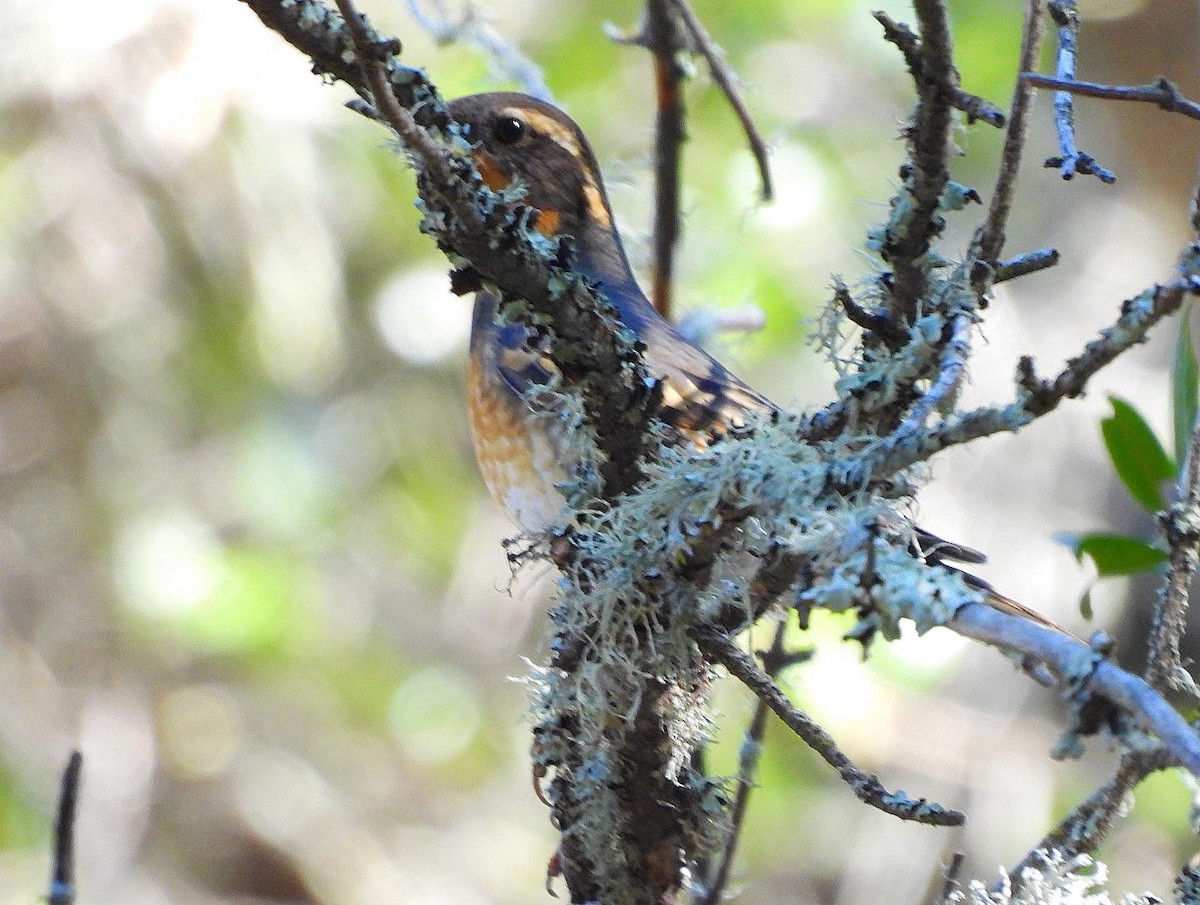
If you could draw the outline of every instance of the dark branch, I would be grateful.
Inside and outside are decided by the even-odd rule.
[[[82,754],[75,750],[70,756],[62,777],[55,829],[55,844],[49,892],[47,896],[48,905],[72,905],[75,899],[74,870],[74,833],[82,765]]]
[[[701,22],[686,0],[670,0],[692,39],[696,49],[708,64],[711,76],[726,97],[741,125],[759,170],[762,200],[769,202],[773,196],[772,176],[770,172],[768,148],[747,108],[734,74]]]
[[[884,11],[875,11],[871,14],[883,26],[885,39],[894,44],[901,52],[912,78],[919,83],[922,77],[921,43],[919,37],[906,25],[895,20]],[[950,104],[967,116],[968,123],[980,121],[997,128],[1003,128],[1006,120],[1003,111],[987,100],[962,89],[960,85],[950,86]]]
[[[1152,103],[1169,112],[1179,113],[1190,118],[1200,120],[1200,104],[1181,95],[1175,85],[1164,78],[1150,84],[1138,86],[1116,86],[1084,81],[1066,80],[1026,71],[1022,76],[1023,80],[1036,87],[1048,88],[1090,97],[1113,100]]]
[[[972,275],[973,286],[982,298],[998,268],[998,261],[1006,241],[1006,232],[1025,144],[1033,93],[1030,86],[1018,78],[1011,101],[1010,113],[998,170],[987,215],[973,242],[973,256],[979,263]],[[1042,0],[1026,0],[1018,71],[1028,71],[1037,64],[1043,32],[1043,13]]]
[[[682,146],[686,139],[685,106],[681,85],[688,74],[679,57],[685,46],[678,15],[671,0],[647,0],[645,42],[654,59],[656,107],[655,142],[655,213],[654,217],[652,301],[656,309],[666,318],[671,318],[674,263],[680,228],[680,179]]]
[[[994,285],[1031,274],[1057,265],[1060,260],[1060,254],[1056,248],[1041,248],[997,263],[992,281]]]
[[[900,792],[889,792],[874,775],[866,773],[851,762],[826,732],[791,702],[783,692],[724,631],[710,626],[698,625],[693,627],[692,633],[702,650],[715,662],[719,663],[769,706],[790,729],[835,769],[860,800],[884,812],[903,819],[940,826],[959,826],[966,820],[963,814],[923,799],[912,800]]]

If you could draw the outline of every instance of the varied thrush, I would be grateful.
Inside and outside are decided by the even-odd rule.
[[[499,191],[519,183],[524,188],[523,203],[537,210],[531,225],[547,237],[574,237],[574,269],[600,286],[621,320],[640,340],[647,372],[661,383],[659,419],[676,433],[676,440],[702,446],[718,435],[744,424],[752,413],[777,411],[777,407],[685,337],[655,310],[638,285],[622,244],[594,154],[580,127],[557,107],[524,94],[499,92],[465,96],[449,103],[452,118],[464,125],[478,171],[489,188]],[[529,332],[521,325],[497,323],[497,299],[483,290],[476,296],[470,340],[468,386],[470,420],[479,467],[491,494],[517,524],[528,531],[548,527],[560,521],[566,502],[556,486],[569,477],[574,461],[557,420],[537,417],[534,408],[537,388],[553,379],[553,365],[528,347]],[[916,529],[918,555],[930,562],[983,562],[983,555]],[[998,594],[979,579],[968,575],[968,581],[989,592],[991,605],[1059,628],[1043,616]]]

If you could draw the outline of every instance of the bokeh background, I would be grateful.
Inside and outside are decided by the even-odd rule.
[[[555,837],[530,785],[523,659],[542,657],[546,574],[511,576],[499,543],[511,530],[480,487],[466,434],[463,377],[469,303],[448,294],[445,263],[417,229],[412,176],[379,128],[341,107],[349,92],[323,83],[237,0],[6,0],[0,7],[0,538],[0,904],[33,902],[44,891],[57,775],[74,746],[86,753],[79,845],[80,903],[461,903],[548,902],[541,883]],[[817,659],[787,676],[792,691],[856,758],[889,783],[969,812],[961,833],[907,825],[862,807],[813,754],[773,726],[737,874],[742,903],[919,901],[951,850],[967,852],[967,874],[991,878],[1111,771],[1116,756],[1095,744],[1081,763],[1047,758],[1064,718],[1058,703],[998,656],[939,632],[880,649],[865,665],[830,618],[797,642],[818,645]],[[852,280],[869,271],[863,233],[883,218],[902,152],[895,136],[913,98],[906,73],[863,4],[844,0],[701,1],[696,6],[743,79],[749,103],[773,146],[779,201],[756,205],[754,171],[733,119],[703,73],[692,86],[681,297],[686,308],[761,307],[766,330],[718,339],[719,354],[778,401],[805,407],[829,398],[832,373],[804,340],[837,272]],[[1061,247],[1064,264],[997,292],[966,398],[1007,400],[1015,357],[1029,352],[1050,372],[1115,314],[1119,301],[1165,275],[1186,236],[1187,204],[1197,165],[1196,124],[1151,109],[1080,102],[1080,143],[1121,176],[1112,188],[1038,168],[1054,149],[1047,97],[1038,104],[1009,248]],[[1094,578],[1051,538],[1059,530],[1153,531],[1106,466],[1098,425],[1110,392],[1134,399],[1167,438],[1167,370],[1175,326],[1102,375],[1089,395],[1018,437],[993,439],[941,459],[920,510],[925,526],[992,554],[986,577],[1084,634],[1077,601]],[[634,0],[480,0],[492,29],[543,67],[548,84],[593,137],[635,260],[647,258],[651,78],[645,53],[607,40],[604,22],[633,29],[640,9]],[[1165,74],[1200,96],[1200,17],[1192,1],[1093,0],[1084,7],[1082,77],[1134,83]],[[1185,785],[1170,774],[1150,781],[1104,852],[1117,888],[1168,894],[1175,869],[1193,853]],[[1020,4],[959,0],[952,5],[964,85],[1005,104],[1012,88]],[[398,0],[366,8],[450,96],[512,84],[472,45],[438,45]],[[1105,582],[1094,587],[1095,623],[1120,638],[1120,656],[1136,668],[1153,582]],[[955,177],[988,192],[999,136],[980,125],[961,131]],[[731,773],[750,702],[738,688],[721,688],[716,769]],[[946,249],[953,256],[977,221],[975,210],[954,218]]]

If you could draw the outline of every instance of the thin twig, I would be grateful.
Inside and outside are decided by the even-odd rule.
[[[48,905],[72,905],[75,899],[74,870],[74,834],[82,764],[82,754],[78,751],[73,751],[69,758],[61,780],[60,794],[55,827],[55,843],[49,893],[47,897]]]
[[[1102,166],[1090,155],[1079,150],[1076,144],[1073,95],[1065,91],[1056,91],[1054,98],[1055,120],[1060,150],[1060,156],[1048,158],[1044,163],[1047,168],[1058,168],[1063,179],[1070,180],[1075,174],[1094,175],[1108,185],[1116,181],[1116,174]],[[1056,77],[1059,82],[1070,82],[1075,78],[1079,21],[1075,0],[1051,0],[1048,9],[1058,28],[1058,51],[1056,63]]]
[[[362,16],[356,10],[352,0],[336,0],[338,8],[348,29],[357,53],[357,62],[371,95],[371,102],[375,110],[394,131],[408,149],[420,159],[421,166],[436,180],[448,181],[451,177],[446,150],[437,145],[417,122],[411,113],[397,102],[380,63],[381,52],[395,54],[399,49],[398,42],[382,41],[372,29],[369,33]]]
[[[715,869],[702,892],[696,899],[697,905],[716,905],[723,900],[744,822],[750,795],[755,783],[769,708],[763,697],[758,697],[752,718],[744,736],[740,752],[737,787],[731,813],[731,827]],[[770,648],[762,656],[764,674],[774,679],[784,667],[797,662],[795,656],[785,654],[783,643],[788,626],[785,619],[777,624]]]
[[[975,289],[981,296],[987,289],[1006,241],[1006,232],[1025,144],[1033,93],[1029,85],[1019,79],[1014,88],[999,166],[987,215],[973,242],[974,258],[982,264],[972,272],[972,281]],[[1043,33],[1043,0],[1026,0],[1018,71],[1029,71],[1037,64]]]
[[[1056,248],[1047,247],[1022,254],[1007,260],[996,263],[994,275],[992,281],[994,285],[1034,273],[1057,265],[1060,260],[1060,253]]]
[[[487,23],[477,6],[466,1],[457,19],[451,19],[442,0],[428,0],[435,9],[435,15],[426,14],[420,0],[406,0],[411,15],[439,44],[462,43],[477,47],[502,74],[519,83],[525,93],[548,102],[554,102],[553,94],[546,83],[543,70],[511,42],[505,39]]]
[[[654,58],[656,107],[655,142],[655,212],[654,217],[652,303],[663,317],[671,319],[674,264],[680,229],[680,178],[682,146],[686,138],[685,117],[686,113],[681,84],[688,74],[679,57],[683,48],[678,14],[671,0],[647,0],[645,42]]]
[[[874,775],[867,773],[852,763],[825,731],[790,701],[784,693],[724,631],[707,625],[697,625],[692,628],[693,637],[710,658],[723,666],[769,706],[789,728],[836,770],[860,800],[884,812],[902,819],[939,826],[959,826],[966,820],[962,813],[922,799],[913,800],[899,792],[889,792]]]
[[[871,14],[883,26],[885,39],[894,44],[901,52],[911,75],[915,81],[920,81],[922,72],[921,45],[919,37],[906,25],[895,20],[884,11],[875,11]],[[997,128],[1003,128],[1006,120],[1003,112],[995,105],[983,98],[965,91],[957,83],[957,72],[956,83],[950,87],[950,102],[952,106],[966,114],[968,122],[980,121]]]
[[[723,58],[720,51],[686,0],[670,0],[694,42],[696,50],[703,56],[709,67],[711,77],[724,94],[741,125],[759,170],[762,201],[767,202],[773,198],[773,187],[769,161],[769,150],[746,105],[733,71]]]
[[[1090,97],[1113,100],[1153,103],[1168,112],[1179,113],[1190,118],[1200,120],[1200,104],[1183,96],[1172,82],[1164,78],[1149,84],[1137,86],[1117,86],[1091,82],[1063,80],[1026,71],[1021,78],[1032,86],[1053,89]]]

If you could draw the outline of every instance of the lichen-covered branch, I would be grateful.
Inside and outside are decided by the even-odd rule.
[[[531,557],[550,559],[562,574],[551,663],[535,675],[535,764],[554,773],[547,792],[562,839],[558,858],[574,902],[603,901],[608,905],[662,905],[678,898],[686,862],[727,842],[729,801],[725,787],[691,767],[691,756],[710,731],[705,699],[719,663],[832,764],[863,800],[894,815],[944,825],[961,822],[961,814],[889,791],[849,761],[735,642],[735,636],[778,600],[801,611],[815,606],[858,615],[855,639],[897,638],[902,619],[923,631],[939,625],[1038,661],[1060,678],[1074,717],[1061,749],[1071,752],[1082,735],[1109,730],[1129,748],[1156,743],[1170,760],[1200,775],[1200,739],[1151,685],[1116,668],[1099,652],[1061,633],[985,607],[987,589],[915,548],[911,512],[925,471],[914,467],[943,449],[1000,431],[1014,431],[1083,392],[1092,376],[1200,290],[1200,247],[1185,252],[1178,277],[1126,301],[1118,318],[1050,380],[1037,377],[1031,359],[1021,359],[1012,403],[965,412],[951,411],[987,291],[995,281],[1050,265],[1053,249],[1000,262],[1028,115],[1030,81],[1017,86],[993,200],[972,248],[956,263],[934,248],[948,215],[980,200],[975,192],[948,179],[949,138],[955,108],[973,107],[960,89],[942,0],[914,0],[920,38],[882,18],[917,82],[918,104],[907,135],[909,159],[887,223],[871,242],[883,265],[857,297],[840,282],[827,323],[831,355],[839,367],[838,400],[807,419],[766,408],[691,446],[654,416],[664,388],[649,377],[638,343],[603,296],[572,270],[572,241],[548,239],[531,227],[532,209],[483,185],[460,129],[424,75],[394,60],[400,43],[377,35],[346,0],[342,17],[315,0],[245,0],[266,22],[311,56],[318,71],[349,82],[371,115],[391,125],[416,163],[424,213],[423,228],[451,258],[460,290],[486,287],[500,298],[501,315],[531,329],[560,378],[544,389],[569,407],[584,440],[603,435],[605,456],[591,458],[599,474],[575,475],[563,501],[576,509],[568,527],[533,541]],[[1166,604],[1151,677],[1165,677],[1176,660],[1181,603]],[[683,0],[662,0],[651,7],[684,27],[718,73],[715,51]],[[1041,0],[1028,0],[1021,66],[1033,66],[1041,27]],[[852,354],[841,359],[833,336],[849,319],[865,331]],[[1195,540],[1198,501],[1166,526],[1182,542]],[[679,45],[671,35],[658,46],[673,54]]]
[[[901,51],[912,78],[919,83],[922,78],[922,56],[920,39],[907,25],[898,22],[885,12],[878,10],[871,13],[883,28],[885,38]],[[997,128],[1003,128],[1006,120],[1004,113],[994,104],[981,97],[968,93],[956,83],[949,86],[951,104],[966,115],[968,123],[980,121]]]
[[[1200,558],[1200,425],[1195,425],[1188,447],[1188,457],[1178,482],[1177,499],[1160,517],[1160,524],[1170,550],[1167,573],[1160,592],[1149,639],[1146,678],[1151,685],[1162,690],[1184,691],[1196,696],[1196,685],[1183,666],[1180,655],[1180,642],[1186,627],[1186,616],[1192,584]]]
[[[717,858],[716,867],[710,872],[705,872],[703,888],[697,894],[696,905],[718,905],[725,899],[727,887],[742,829],[745,823],[750,794],[754,787],[770,708],[762,697],[758,697],[750,723],[744,734],[740,750],[736,792],[730,810],[730,830]],[[784,640],[787,630],[787,623],[784,619],[776,625],[770,646],[761,656],[764,674],[773,681],[784,668],[807,659],[811,651],[790,654],[784,650]]]
[[[862,801],[884,812],[903,819],[939,826],[960,826],[966,818],[962,813],[923,799],[911,799],[901,791],[889,792],[877,778],[853,764],[825,731],[791,702],[775,682],[754,664],[753,660],[727,635],[709,625],[698,625],[692,631],[701,647],[712,659],[722,665],[757,696],[799,737],[833,767]]]
[[[1075,138],[1074,103],[1071,93],[1059,89],[1054,96],[1055,121],[1061,155],[1046,159],[1045,167],[1059,169],[1063,179],[1068,180],[1077,174],[1094,175],[1107,185],[1116,181],[1116,175],[1101,165],[1090,155],[1078,149]],[[1079,18],[1075,0],[1052,0],[1048,10],[1058,26],[1058,50],[1056,64],[1056,82],[1067,83],[1075,79]]]
[[[947,626],[966,637],[1032,657],[1044,664],[1062,681],[1074,707],[1079,708],[1100,698],[1131,718],[1141,731],[1153,735],[1172,761],[1200,778],[1200,736],[1170,704],[1144,680],[1120,669],[1077,639],[1013,615],[973,603],[960,607]],[[1132,747],[1147,745],[1129,733],[1129,728],[1115,722],[1105,728],[1124,733],[1123,741]],[[1064,746],[1064,754],[1074,753]]]
[[[939,211],[949,176],[948,163],[952,100],[958,79],[952,56],[952,43],[947,13],[942,0],[914,0],[913,4],[919,26],[919,65],[915,71],[918,100],[916,112],[908,130],[909,160],[902,171],[903,185],[892,203],[892,212],[880,251],[881,257],[894,270],[887,291],[892,320],[900,324],[912,324],[928,291],[929,268],[925,258],[932,242],[945,226]]]
[[[1032,359],[1024,358],[1018,364],[1016,400],[1002,407],[987,407],[952,415],[906,443],[893,445],[882,457],[880,472],[889,473],[928,459],[941,450],[998,433],[1014,432],[1054,410],[1063,400],[1079,396],[1094,375],[1128,349],[1144,341],[1150,330],[1159,322],[1177,311],[1188,297],[1200,295],[1200,278],[1184,276],[1169,283],[1158,285],[1123,303],[1120,316],[1114,324],[1106,328],[1077,355],[1070,359],[1062,371],[1051,380],[1039,378],[1034,371]],[[1189,249],[1188,256],[1200,254],[1200,248]]]
[[[1057,851],[1069,856],[1093,853],[1108,836],[1116,819],[1128,802],[1127,797],[1131,789],[1151,774],[1175,765],[1162,747],[1145,751],[1137,751],[1123,755],[1120,766],[1112,778],[1076,807],[1033,849],[1009,872],[1010,882],[1018,884],[1027,868],[1037,868],[1043,865],[1046,851]]]

